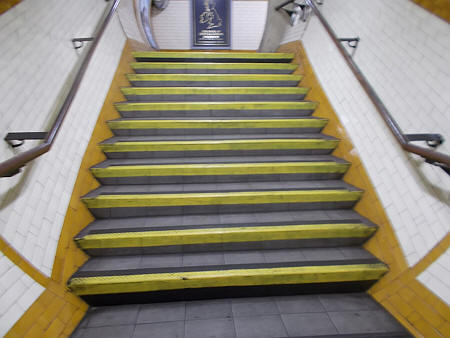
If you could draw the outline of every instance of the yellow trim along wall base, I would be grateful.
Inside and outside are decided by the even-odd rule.
[[[124,100],[119,88],[128,84],[124,74],[132,71],[128,62],[132,61],[130,43],[127,42],[122,53],[121,59],[111,85],[83,158],[66,214],[58,245],[51,277],[45,276],[11,247],[4,239],[0,237],[0,250],[12,261],[37,282],[46,288],[45,290],[8,332],[5,337],[68,337],[78,325],[88,308],[87,304],[69,290],[66,284],[69,277],[87,260],[88,256],[81,250],[77,246],[73,240],[74,236],[93,220],[93,216],[89,212],[81,200],[82,196],[99,185],[90,172],[89,168],[106,158],[97,146],[99,142],[112,135],[106,124],[107,120],[118,118],[118,114],[113,107],[113,103]]]
[[[323,132],[341,140],[333,155],[349,161],[352,165],[344,177],[344,181],[366,191],[354,209],[378,225],[379,229],[373,237],[365,244],[365,248],[381,260],[389,265],[389,272],[369,290],[369,294],[383,306],[416,337],[450,337],[450,307],[415,278],[448,249],[450,242],[450,235],[448,235],[415,266],[409,268],[393,229],[355,148],[333,109],[316,76],[301,42],[297,41],[284,44],[279,48],[279,52],[295,54],[293,62],[300,65],[296,72],[304,76],[301,85],[311,89],[306,99],[321,103],[314,113],[314,116],[330,120]]]

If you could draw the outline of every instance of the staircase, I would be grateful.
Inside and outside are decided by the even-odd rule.
[[[132,87],[121,88],[127,101],[115,104],[122,118],[107,123],[115,136],[98,144],[108,159],[92,168],[92,173],[102,185],[82,198],[95,218],[74,240],[92,258],[69,280],[69,288],[93,307],[74,335],[130,336],[161,337],[282,337],[310,336],[401,337],[408,336],[402,327],[363,292],[387,272],[388,267],[360,246],[377,230],[375,225],[351,209],[364,192],[340,180],[350,164],[331,155],[340,141],[320,132],[328,121],[312,115],[318,103],[304,100],[309,90],[298,86],[302,76],[290,74],[296,69],[291,54],[271,53],[135,52],[134,73],[127,76]]]

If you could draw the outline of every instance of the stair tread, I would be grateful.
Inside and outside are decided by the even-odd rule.
[[[221,213],[198,215],[152,216],[154,217],[138,217],[123,219],[98,219],[92,222],[75,237],[80,238],[88,234],[135,231],[165,230],[184,229],[208,227],[243,226],[274,225],[305,224],[330,223],[363,223],[369,226],[377,226],[353,210],[341,209],[335,210],[316,210],[273,212],[226,213]]]
[[[360,189],[349,184],[341,180],[308,180],[306,181],[276,181],[254,182],[222,183],[162,184],[152,184],[146,185],[142,184],[134,185],[107,185],[101,186],[82,197],[85,198],[92,198],[100,195],[155,194],[165,193],[172,194],[205,193],[215,193],[257,191],[265,192],[278,191],[307,190],[337,190],[360,191]]]
[[[254,250],[211,252],[189,252],[162,254],[93,257],[81,267],[74,277],[89,276],[125,274],[156,273],[237,269],[268,268],[296,266],[372,264],[381,262],[362,247],[335,247],[333,248],[309,248],[262,250]]]
[[[186,67],[199,68],[210,68],[214,69],[221,68],[240,68],[263,69],[267,68],[284,69],[295,69],[299,66],[296,64],[264,63],[262,64],[256,63],[234,63],[230,62],[218,63],[209,63],[205,62],[201,63],[177,62],[132,62],[130,64],[132,68],[182,68]]]
[[[138,117],[125,117],[117,118],[112,120],[108,120],[107,122],[118,121],[179,121],[208,121],[249,121],[247,120],[254,121],[273,121],[283,120],[281,121],[312,120],[327,121],[328,119],[320,117],[314,116],[285,117],[277,117],[273,118],[261,117],[253,117],[255,116],[248,117],[244,116],[228,117],[220,117],[214,116],[206,118],[202,118],[189,116],[183,116],[175,118],[161,117],[151,117],[146,118]]]
[[[111,166],[151,165],[178,164],[195,164],[232,163],[270,163],[293,162],[333,162],[345,164],[348,164],[349,162],[331,155],[301,155],[289,156],[283,155],[277,156],[271,155],[273,156],[249,156],[205,157],[155,158],[129,159],[108,159],[93,166],[92,168],[105,168]]]
[[[261,140],[292,139],[296,140],[305,139],[332,140],[338,140],[334,137],[317,133],[306,133],[304,134],[229,134],[223,135],[219,134],[215,135],[178,135],[174,136],[168,135],[158,135],[136,136],[115,136],[101,142],[100,144],[112,144],[118,142],[144,142],[173,141],[218,141],[237,140],[235,141],[244,140]]]

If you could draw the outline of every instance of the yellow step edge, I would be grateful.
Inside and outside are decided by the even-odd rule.
[[[295,55],[291,53],[254,53],[232,52],[225,52],[227,53],[219,52],[144,52],[132,52],[132,56],[135,58],[184,58],[215,59],[219,58],[228,59],[238,58],[239,59],[292,59]]]
[[[115,103],[114,106],[121,111],[154,111],[165,110],[169,111],[186,110],[254,110],[258,109],[263,110],[289,110],[302,109],[313,110],[319,106],[317,102],[302,101],[296,102],[270,102],[262,101],[260,102],[150,102],[152,103],[144,102],[138,102],[130,103],[132,102]]]
[[[161,165],[143,165],[121,166],[111,166],[104,168],[92,168],[91,171],[95,177],[129,177],[152,176],[193,176],[198,175],[202,176],[219,175],[255,175],[278,174],[325,173],[345,173],[351,165],[347,163],[325,162],[279,162],[277,163],[231,163],[197,164]]]
[[[319,283],[346,282],[376,280],[382,277],[388,270],[385,264],[378,263],[376,264],[334,265],[322,266],[313,266],[249,269],[242,269],[211,271],[201,271],[145,274],[114,276],[92,277],[74,278],[70,280],[69,287],[76,295],[110,294],[157,291],[214,287],[249,286],[302,284]]]
[[[130,81],[299,81],[303,78],[301,75],[281,74],[126,74],[127,79]]]
[[[217,128],[221,129],[234,128],[322,128],[328,123],[328,119],[306,118],[304,119],[264,119],[242,120],[122,120],[108,121],[107,123],[110,129],[182,129],[187,128],[194,129]]]
[[[244,95],[257,94],[264,95],[273,94],[271,95],[280,94],[307,94],[310,88],[302,87],[121,87],[120,90],[125,95],[180,95],[184,94],[213,95],[223,94],[224,95]]]
[[[348,224],[324,224],[302,225],[272,226],[238,227],[196,229],[178,230],[113,233],[97,234],[87,235],[81,238],[76,239],[78,246],[83,249],[104,248],[156,247],[157,246],[220,243],[261,241],[280,240],[307,239],[346,238],[365,238],[374,233],[376,229],[361,223],[356,224],[350,223]]]
[[[105,152],[120,152],[159,151],[193,151],[248,150],[274,150],[297,149],[333,149],[337,147],[339,140],[309,139],[252,139],[248,140],[212,140],[190,141],[167,141],[143,142],[139,141],[133,142],[118,142],[107,144],[99,144],[99,147]]]
[[[202,63],[180,62],[132,62],[130,64],[133,69],[260,69],[295,70],[298,66],[297,64],[281,63]]]
[[[356,202],[362,195],[363,191],[333,190],[295,190],[291,191],[263,191],[212,193],[190,193],[168,194],[106,195],[101,195],[94,197],[81,198],[88,208],[144,207],[161,207],[184,206],[225,205],[260,204],[285,203],[307,203],[330,202],[344,202],[349,201]]]

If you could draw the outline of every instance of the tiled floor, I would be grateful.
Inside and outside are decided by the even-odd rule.
[[[189,338],[213,337],[218,338],[232,337],[245,338],[327,336],[356,337],[363,333],[362,337],[408,337],[403,328],[378,304],[367,295],[362,293],[353,294],[334,294],[276,297],[230,299],[216,300],[102,307],[94,307],[90,309],[78,329],[74,332],[73,337],[82,338],[122,337]]]

